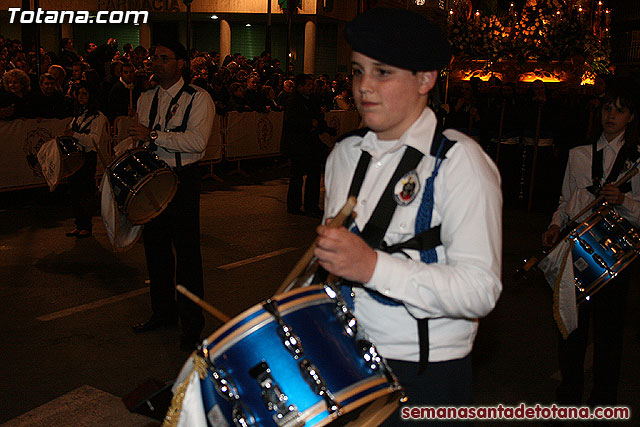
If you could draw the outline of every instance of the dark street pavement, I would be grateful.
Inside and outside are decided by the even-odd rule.
[[[121,398],[149,378],[167,381],[174,379],[188,355],[180,350],[178,329],[135,335],[130,326],[149,317],[150,311],[143,246],[139,241],[129,252],[112,252],[100,217],[94,216],[94,238],[78,240],[63,235],[74,226],[65,186],[50,194],[47,188],[0,194],[0,325],[0,424],[86,385]],[[202,197],[201,226],[206,301],[231,317],[271,296],[312,241],[317,219],[286,214],[287,170],[268,159],[242,162],[248,175],[232,174],[222,165],[214,169],[224,181],[206,180]],[[494,311],[481,322],[473,354],[475,404],[479,405],[551,404],[559,377],[556,355],[556,329],[552,315],[552,292],[538,272],[527,280],[515,278],[515,269],[522,259],[537,251],[540,233],[545,229],[550,214],[540,209],[528,214],[519,205],[504,208],[503,293]],[[640,365],[637,360],[640,348],[640,289],[635,282],[629,297],[619,403],[632,406],[632,413],[640,414]],[[216,330],[223,323],[207,314],[205,336]],[[69,419],[69,426],[78,425]]]

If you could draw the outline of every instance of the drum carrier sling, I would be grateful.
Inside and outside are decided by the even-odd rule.
[[[597,197],[602,186],[603,172],[603,149],[597,150],[597,140],[592,143],[592,160],[591,171],[593,184],[586,189]],[[613,183],[621,173],[627,160],[634,161],[638,158],[638,153],[633,151],[633,147],[625,142],[625,143],[620,149],[615,159],[610,172],[604,183]],[[618,187],[624,195],[632,190],[630,180]]]
[[[433,205],[433,184],[448,150],[457,142],[449,139],[443,135],[441,131],[436,130],[431,146],[430,155],[436,158],[432,175],[427,179],[421,203],[416,220],[415,236],[407,241],[390,246],[383,240],[397,206],[393,196],[395,184],[405,175],[416,168],[424,155],[419,151],[411,146],[407,146],[404,154],[378,202],[369,220],[360,234],[356,226],[352,231],[360,235],[370,247],[389,253],[403,252],[404,249],[411,249],[420,251],[421,262],[430,263],[437,262],[436,247],[442,244],[440,237],[440,226],[430,227]],[[419,372],[425,371],[428,362],[429,348],[428,319],[417,319],[420,351]],[[367,152],[363,151],[357,165],[348,194],[350,196],[358,196],[372,156]],[[389,298],[374,290],[364,287],[367,293],[380,303],[394,306],[403,305],[399,301]],[[345,300],[351,309],[354,306],[349,283],[345,283],[346,288],[342,293]],[[371,129],[363,128],[346,134],[342,139],[356,135],[362,137]]]
[[[178,101],[182,95],[182,93],[186,93],[191,96],[189,103],[186,107],[181,125],[173,129],[165,129],[168,132],[184,132],[186,129],[190,114],[190,113],[197,90],[195,89],[185,82],[176,95],[172,98],[165,115],[165,128],[173,115],[172,108]],[[153,124],[156,120],[158,111],[158,93],[160,89],[158,88],[155,92],[149,114],[149,127],[153,126],[153,130],[158,131],[162,129],[158,122],[154,127]],[[175,152],[176,169],[179,170],[182,168],[181,156],[179,152]],[[148,149],[155,152],[159,147],[153,142],[149,145]]]

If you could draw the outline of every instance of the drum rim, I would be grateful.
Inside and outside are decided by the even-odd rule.
[[[312,424],[307,424],[311,427],[319,427],[324,426],[349,413],[384,396],[390,396],[397,395],[398,399],[385,404],[385,407],[390,406],[394,406],[394,410],[399,404],[399,398],[403,395],[403,390],[401,386],[398,382],[389,382],[387,377],[383,373],[357,382],[335,393],[336,400],[342,404],[348,402],[342,407],[340,416],[334,413],[322,418],[318,423]],[[326,402],[321,398],[317,403],[306,409],[302,413],[302,419],[307,423],[321,415],[328,409]],[[354,396],[358,399],[349,402]]]
[[[157,156],[154,152],[141,147],[135,147],[127,150],[111,161],[107,167],[110,170],[114,168],[118,167],[118,163],[119,163],[126,157],[134,153],[137,153],[141,151],[145,151],[156,156],[162,162],[166,164],[166,162]],[[168,164],[165,168],[171,169]]]
[[[251,306],[235,316],[215,331],[203,341],[206,344],[212,343],[222,335],[238,323],[238,321],[253,314],[262,308],[262,303],[266,300],[263,300],[258,303]],[[322,285],[309,285],[311,286],[300,287],[285,293],[274,295],[271,299],[279,303],[285,299],[301,293],[305,293],[309,292],[316,293],[320,291],[326,295],[329,298]]]
[[[177,191],[178,183],[178,176],[169,168],[161,168],[150,173],[140,180],[127,195],[124,202],[123,207],[128,220],[135,225],[140,225],[148,222],[162,213],[173,199]],[[160,205],[161,208],[149,215],[140,219],[132,220],[129,215],[129,210],[130,204],[141,189],[149,182],[156,177],[167,173],[172,175],[174,178],[174,182],[168,195]]]
[[[256,331],[275,321],[272,315],[263,308],[261,302],[251,307],[231,320],[225,325],[216,331],[208,338],[202,342],[207,349],[207,353],[212,361],[221,355],[231,347]],[[303,296],[287,302],[279,306],[280,314],[284,316],[302,309],[313,306],[330,303],[331,299],[321,286],[316,285],[298,289],[308,289],[314,287],[319,287],[323,293],[314,292],[309,295]],[[248,320],[243,324],[239,324],[240,320]],[[225,331],[221,330],[228,325],[230,326]],[[288,294],[281,294],[278,296],[284,296]],[[237,325],[236,329],[230,328]],[[213,335],[217,335],[216,337],[212,339]]]

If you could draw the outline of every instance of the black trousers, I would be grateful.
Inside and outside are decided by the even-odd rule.
[[[69,177],[69,185],[71,202],[73,215],[75,219],[75,227],[79,230],[83,230],[92,231],[92,218],[97,206],[96,191],[97,191],[95,179],[97,162],[97,153],[93,151],[83,153],[84,158],[84,162],[81,168]]]
[[[593,341],[594,349],[593,372],[593,387],[587,402],[589,406],[612,405],[617,404],[617,391],[620,373],[626,300],[631,276],[629,267],[592,297],[591,301],[580,305],[578,315],[578,328],[572,332],[566,340],[559,338],[559,363],[562,374],[562,381],[557,390],[557,403],[569,405],[581,405],[584,389],[584,363],[591,321],[593,322]]]
[[[436,421],[401,419],[401,411],[403,406],[433,407],[446,406],[468,406],[473,403],[472,382],[472,359],[470,354],[461,359],[439,362],[430,362],[424,372],[418,374],[418,363],[395,360],[386,360],[403,387],[408,401],[400,405],[399,409],[380,426],[385,427],[396,427],[400,425],[415,426],[429,425],[436,426],[459,425],[461,421],[446,420]]]
[[[291,157],[291,167],[290,178],[287,196],[287,207],[289,211],[295,211],[300,209],[303,204],[302,188],[303,186],[303,178],[306,174],[307,178],[304,187],[304,207],[305,211],[310,212],[317,210],[319,205],[320,189],[321,166],[319,162],[314,159]]]
[[[200,245],[200,200],[201,178],[199,167],[195,164],[184,167],[178,172],[179,182],[175,197],[163,212],[144,226],[143,235],[150,285],[151,302],[154,316],[170,319],[179,316],[183,332],[186,336],[199,338],[204,326],[204,318],[201,308],[179,293],[176,295],[176,284],[180,284],[196,295],[202,298],[204,294],[202,260]]]

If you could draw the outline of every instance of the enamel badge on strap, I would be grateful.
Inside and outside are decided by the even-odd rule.
[[[415,170],[412,170],[404,175],[396,184],[394,188],[394,199],[399,206],[406,206],[414,200],[420,189],[420,185],[419,178]]]

